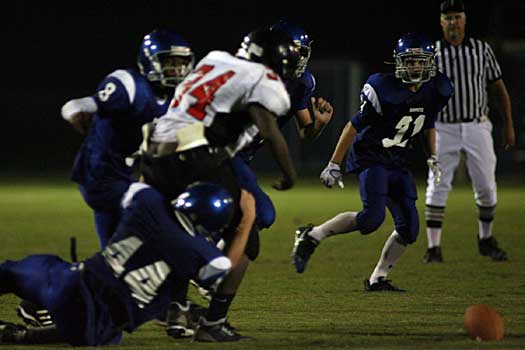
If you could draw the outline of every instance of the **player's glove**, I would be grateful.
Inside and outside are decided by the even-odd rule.
[[[340,188],[344,188],[344,185],[342,176],[340,166],[339,164],[333,162],[329,162],[328,164],[322,172],[320,176],[320,180],[326,187],[331,188],[336,182]]]
[[[432,172],[434,176],[434,185],[436,186],[440,184],[441,178],[441,171],[438,159],[434,154],[427,159],[427,164],[429,168]]]

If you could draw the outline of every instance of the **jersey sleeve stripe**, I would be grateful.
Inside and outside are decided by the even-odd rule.
[[[379,99],[375,90],[369,83],[365,84],[362,90],[362,93],[368,100],[372,105],[375,110],[378,114],[382,115],[382,110],[381,105]]]
[[[127,92],[130,104],[133,103],[134,98],[136,93],[136,88],[134,80],[131,74],[128,72],[124,70],[117,70],[109,75],[109,77],[111,77],[115,78],[120,81],[125,88]]]

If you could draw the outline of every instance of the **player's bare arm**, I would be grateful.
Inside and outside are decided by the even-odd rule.
[[[504,134],[503,145],[505,149],[509,149],[511,147],[515,145],[515,135],[512,117],[512,111],[510,99],[508,92],[504,83],[502,79],[498,79],[489,85],[488,89],[491,99],[494,105],[493,107],[497,110],[498,114],[503,117],[504,127]]]
[[[236,230],[236,233],[228,250],[227,255],[232,264],[232,269],[236,268],[244,252],[255,218],[255,200],[251,193],[243,189],[241,191],[240,206],[242,213],[242,218]]]
[[[340,165],[342,161],[354,139],[357,133],[357,131],[353,126],[351,122],[348,122],[344,128],[340,136],[337,144],[332,155],[331,162],[335,163]]]
[[[280,168],[282,173],[282,178],[273,187],[279,190],[285,190],[291,188],[295,183],[297,175],[288,151],[288,147],[285,140],[278,127],[276,120],[275,115],[260,105],[254,104],[247,109],[252,119],[257,126],[261,136],[269,145],[273,156]]]
[[[314,115],[313,119],[308,109],[298,110],[295,115],[298,126],[301,139],[309,141],[313,140],[319,136],[325,127],[331,120],[333,113],[333,107],[326,99],[311,97],[312,109]]]
[[[431,128],[424,131],[427,141],[427,147],[429,155],[430,156],[436,156],[436,132],[435,128]]]

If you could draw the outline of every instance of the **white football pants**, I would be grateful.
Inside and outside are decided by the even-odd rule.
[[[426,205],[445,207],[449,193],[452,188],[453,174],[459,163],[462,150],[466,155],[466,166],[474,191],[476,204],[483,207],[490,207],[495,206],[497,201],[495,173],[496,167],[496,157],[494,149],[492,134],[492,123],[485,117],[485,121],[464,123],[446,123],[436,122],[436,151],[442,172],[441,183],[435,187],[433,173],[429,170],[426,195]]]

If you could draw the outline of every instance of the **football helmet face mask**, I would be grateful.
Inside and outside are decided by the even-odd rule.
[[[236,56],[255,62],[261,63],[270,68],[282,78],[293,78],[295,74],[300,57],[299,49],[293,42],[288,34],[281,30],[258,29],[245,36],[238,51],[237,50]]]
[[[188,233],[194,236],[198,234],[203,236],[212,242],[216,242],[220,237],[221,232],[230,222],[233,216],[234,210],[234,204],[233,199],[229,192],[222,187],[218,185],[210,183],[200,183],[198,182],[191,185],[172,202],[174,209],[175,215]]]
[[[416,33],[408,33],[401,37],[398,41],[394,50],[395,70],[395,77],[402,79],[403,83],[416,84],[426,82],[436,75],[437,68],[435,61],[435,49],[433,43],[424,35]]]
[[[150,82],[158,84],[164,87],[172,88],[177,86],[191,71],[194,65],[194,55],[186,39],[171,30],[155,30],[144,37],[140,47],[137,63],[141,74],[147,78]]]
[[[300,56],[295,73],[295,78],[300,78],[304,73],[307,67],[308,62],[311,54],[311,45],[313,41],[304,30],[300,27],[291,23],[284,21],[280,21],[271,26],[270,30],[281,30],[287,33],[291,38],[299,50]]]

